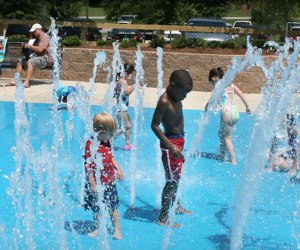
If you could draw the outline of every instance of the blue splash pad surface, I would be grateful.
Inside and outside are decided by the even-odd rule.
[[[211,158],[218,152],[218,141],[219,115],[210,114],[210,119],[204,130],[201,145],[202,152],[207,152],[206,156],[199,159],[186,156],[186,170],[181,182],[182,188],[181,203],[194,213],[190,215],[176,215],[176,222],[183,224],[182,228],[169,230],[154,223],[158,216],[156,199],[164,184],[163,167],[160,166],[162,175],[157,182],[157,173],[156,138],[150,128],[153,109],[144,108],[144,122],[140,127],[138,138],[135,181],[136,189],[135,211],[127,210],[130,206],[130,152],[122,150],[124,143],[122,135],[114,141],[114,155],[125,175],[125,181],[117,183],[120,201],[119,212],[123,239],[119,241],[113,240],[109,232],[105,232],[107,243],[103,245],[101,235],[97,238],[90,238],[87,234],[92,223],[92,213],[83,209],[80,205],[80,174],[82,170],[82,150],[79,145],[84,133],[83,122],[76,116],[74,120],[74,129],[71,143],[67,142],[65,131],[64,149],[60,153],[60,160],[58,164],[60,189],[64,210],[56,216],[63,214],[63,236],[59,235],[48,226],[47,218],[36,214],[34,210],[32,236],[36,249],[54,249],[60,247],[64,238],[68,249],[94,249],[107,247],[111,249],[162,249],[166,245],[170,249],[230,249],[230,234],[236,192],[242,183],[241,174],[247,154],[246,154],[254,123],[254,117],[242,113],[233,133],[233,140],[238,162],[237,167],[222,163]],[[286,173],[263,173],[262,182],[252,204],[246,226],[243,232],[243,249],[296,249],[298,244],[299,222],[298,208],[299,185],[292,183]],[[13,230],[16,226],[16,218],[17,210],[7,192],[10,187],[8,177],[16,169],[11,148],[16,145],[14,122],[14,102],[0,102],[0,172],[0,189],[0,243],[3,249],[15,249],[15,245],[22,249],[29,249],[30,243],[26,242],[27,233],[23,226],[17,226],[25,237],[21,240],[16,240],[13,236]],[[49,110],[50,104],[26,104],[26,111],[30,126],[30,141],[36,153],[40,152],[43,143],[49,148],[52,144],[53,134],[52,117]],[[199,119],[201,111],[184,110],[185,130],[187,135],[186,152],[190,147],[197,129],[196,121]],[[43,197],[46,199],[45,214],[55,209],[55,201],[47,201],[47,186]],[[40,184],[33,178],[30,196],[33,201],[37,200],[37,188]],[[103,111],[102,106],[92,106],[91,117],[96,113]],[[68,119],[68,112],[62,109],[61,114],[64,125]],[[133,122],[134,118],[134,110],[130,108],[129,113]],[[159,190],[156,185],[162,186]]]

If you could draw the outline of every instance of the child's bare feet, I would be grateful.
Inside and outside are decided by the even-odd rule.
[[[235,165],[238,163],[234,160],[235,161],[228,160],[224,160],[223,163],[228,164]]]
[[[121,240],[122,238],[122,237],[121,233],[119,229],[115,229],[114,236],[113,234],[113,239],[117,240]]]
[[[192,214],[192,212],[186,209],[180,205],[181,206],[179,206],[175,209],[175,213],[178,214]]]
[[[167,221],[168,222],[163,222],[163,221],[158,219],[156,222],[158,225],[167,227],[168,225],[169,227],[169,222]],[[174,222],[172,226],[172,228],[181,228],[182,225],[175,222]]]
[[[30,86],[28,81],[24,81],[24,83],[23,84],[25,88],[29,88]]]
[[[93,231],[89,233],[88,232],[88,236],[92,237],[96,237],[98,234],[99,230],[97,229]]]

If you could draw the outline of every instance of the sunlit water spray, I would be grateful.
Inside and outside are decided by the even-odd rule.
[[[255,194],[257,191],[261,181],[264,168],[264,164],[270,148],[270,142],[273,135],[273,131],[277,129],[282,119],[288,111],[289,101],[293,94],[298,83],[300,66],[296,64],[299,52],[299,43],[296,43],[294,47],[294,52],[287,57],[286,65],[283,70],[278,81],[269,84],[271,86],[275,86],[275,89],[271,88],[266,88],[263,97],[268,100],[268,105],[264,106],[260,105],[262,111],[257,113],[252,135],[252,139],[249,145],[246,161],[242,173],[242,179],[243,181],[237,190],[236,206],[234,211],[231,235],[231,249],[238,249],[242,247],[242,243],[243,229],[246,223],[251,205]],[[253,54],[251,60],[254,64],[261,61],[262,59],[261,55],[257,55]],[[264,72],[275,71],[279,69],[263,69]],[[276,84],[279,84],[279,88],[276,88]],[[273,66],[279,64],[274,62]],[[289,47],[291,45],[287,44],[285,46]],[[262,103],[266,103],[263,98]],[[267,74],[267,80],[270,79]]]
[[[161,194],[163,186],[162,181],[164,179],[162,169],[161,154],[160,143],[160,142],[157,138],[156,145],[156,184],[156,208],[158,211],[161,207]],[[159,99],[163,92],[163,49],[159,47],[158,47],[156,52],[157,58],[157,83],[158,81],[157,88],[157,100]]]
[[[139,45],[137,50],[136,53],[135,68],[136,72],[135,79],[135,98],[134,113],[133,132],[133,136],[132,141],[134,146],[136,147],[138,143],[137,142],[138,133],[140,122],[140,118],[143,117],[143,99],[144,93],[143,95],[144,88],[146,85],[144,83],[144,70],[142,64],[143,59],[143,55],[141,51]],[[135,187],[135,180],[137,160],[137,150],[133,150],[131,151],[130,160],[130,208],[134,208],[136,192]]]
[[[34,229],[33,224],[35,221],[33,217],[33,209],[31,188],[32,180],[28,169],[31,167],[30,158],[32,151],[29,134],[30,132],[29,123],[26,116],[25,100],[23,95],[24,87],[20,78],[20,74],[16,72],[15,77],[16,81],[15,108],[15,120],[16,146],[13,150],[16,170],[11,175],[9,179],[11,186],[7,193],[12,197],[12,203],[16,210],[16,223],[12,233],[13,237],[12,244],[15,249],[19,249],[23,246],[33,249],[36,247],[34,241]],[[28,202],[27,206],[24,206],[24,202]]]
[[[17,143],[15,151],[16,167],[16,171],[12,174],[10,179],[12,187],[8,194],[12,195],[17,212],[16,219],[16,226],[13,233],[15,235],[14,240],[15,249],[19,249],[26,245],[28,249],[34,249],[36,240],[40,237],[40,231],[37,229],[41,223],[47,225],[48,239],[53,239],[53,246],[57,245],[66,248],[65,232],[64,227],[64,218],[65,214],[61,212],[64,208],[61,190],[62,189],[57,169],[58,152],[62,144],[63,132],[62,134],[61,118],[55,109],[51,111],[54,132],[53,139],[53,145],[48,149],[49,155],[42,151],[35,153],[31,145],[30,138],[30,128],[26,116],[25,101],[23,93],[24,88],[18,72],[15,76],[17,84],[16,90],[15,103],[16,118],[15,123]],[[54,29],[55,26],[53,18],[50,29],[53,34],[50,42],[51,48],[51,52],[54,62],[54,83],[58,83],[59,73],[59,66],[57,66],[57,53],[54,53],[57,43],[54,41],[57,34]],[[36,167],[40,164],[38,160],[38,154],[44,154],[45,160],[45,164],[41,164],[43,167],[44,175],[41,174],[41,168]],[[51,189],[48,184],[42,185],[45,180],[52,183]],[[36,213],[40,214],[42,213],[46,216],[35,217]],[[37,196],[34,190],[38,191]]]
[[[112,62],[112,74],[111,81],[105,94],[104,101],[105,112],[112,114],[113,110],[114,91],[116,86],[116,78],[117,74],[121,72],[121,74],[122,74],[124,70],[123,67],[122,60],[119,49],[119,44],[116,42],[114,42],[113,45],[114,52]]]

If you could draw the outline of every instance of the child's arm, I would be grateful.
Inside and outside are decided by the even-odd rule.
[[[134,88],[134,85],[129,85],[126,79],[125,81],[124,79],[125,83],[125,87],[124,92],[126,95],[130,95],[134,90],[135,86]]]
[[[181,150],[172,143],[170,141],[165,135],[159,126],[163,119],[165,112],[167,112],[168,102],[163,96],[159,99],[159,100],[153,115],[152,124],[151,122],[151,127],[153,131],[157,137],[170,151],[175,157],[179,157],[182,158],[183,156]]]
[[[247,114],[251,114],[251,111],[248,104],[246,99],[243,93],[238,87],[234,85],[234,92],[237,94],[244,104],[246,108],[246,112]]]
[[[119,165],[113,157],[113,161],[114,167],[117,171],[117,178],[121,180],[122,178],[123,180],[123,174],[121,169]]]

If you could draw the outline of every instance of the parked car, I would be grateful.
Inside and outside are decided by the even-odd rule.
[[[292,27],[299,26],[300,26],[300,22],[288,22],[287,25],[288,30],[292,30],[294,28]]]
[[[119,41],[128,40],[132,38],[140,42],[143,39],[141,35],[140,31],[133,29],[113,29],[107,33],[107,37],[106,38],[107,40],[111,40],[111,39]]]
[[[235,21],[233,25],[232,24],[232,28],[240,29],[241,28],[252,28],[252,22],[250,21],[245,20],[241,20],[239,21]],[[236,39],[240,37],[240,34],[237,33],[233,33],[232,36],[235,40]]]
[[[129,24],[134,23],[135,17],[134,15],[121,15],[119,20],[116,22],[119,24]]]
[[[271,27],[266,25],[260,24],[252,24],[251,28],[255,29],[256,30],[261,31],[261,34],[253,34],[250,36],[254,39],[269,40],[270,40],[272,36],[271,34],[266,31],[271,30]]]
[[[140,32],[142,42],[149,42],[154,39],[159,38],[159,31],[155,30],[142,30],[138,31]]]
[[[175,39],[176,38],[181,37],[181,32],[177,30],[167,30],[169,31],[164,31],[164,40],[168,42],[170,42],[170,41]]]
[[[196,38],[200,38],[205,40],[208,41],[224,41],[231,40],[232,38],[230,33],[223,33],[203,32],[185,32],[184,35],[186,39]],[[226,23],[222,20],[218,19],[200,18],[190,18],[187,23],[187,25],[191,26],[212,27],[218,27],[225,28],[227,27]]]
[[[252,26],[252,22],[250,21],[243,20],[239,21],[235,21],[232,27],[233,28],[247,28]]]
[[[5,32],[5,37],[7,37],[15,35],[23,35],[26,37],[26,41],[27,40],[31,38],[31,35],[29,31],[31,27],[31,25],[27,24],[8,24],[8,25]]]
[[[81,39],[81,34],[85,34],[85,39],[88,41],[95,41],[101,39],[102,39],[102,35],[98,28],[94,27],[89,27],[71,26],[60,26],[58,34],[63,40],[65,37],[76,36]],[[75,18],[71,19],[66,19],[63,21],[69,22],[73,22],[90,24],[91,26],[95,24],[92,20],[84,18]]]
[[[298,34],[289,35],[289,39],[294,40],[300,41],[300,25],[298,26],[293,26],[291,29],[291,31],[296,31]]]

